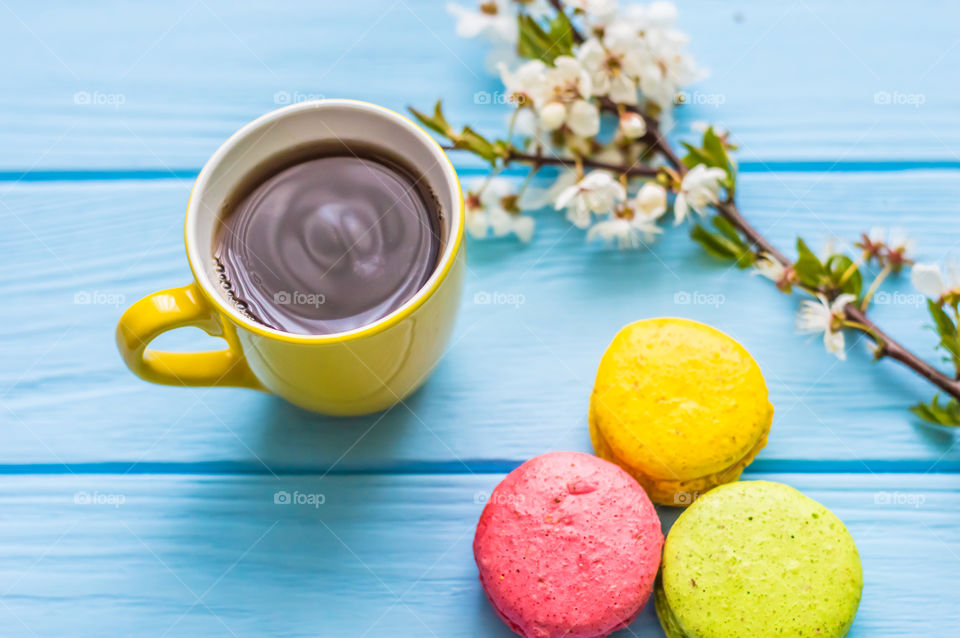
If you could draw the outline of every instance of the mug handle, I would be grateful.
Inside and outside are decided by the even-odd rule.
[[[217,311],[204,298],[194,281],[186,286],[159,291],[137,301],[124,312],[117,325],[116,341],[125,363],[132,372],[144,380],[164,385],[242,387],[260,390],[264,389],[250,369],[242,352],[233,327],[222,320]],[[225,349],[207,352],[173,352],[148,349],[150,342],[164,332],[186,326],[198,327],[211,336],[224,338],[229,346]]]

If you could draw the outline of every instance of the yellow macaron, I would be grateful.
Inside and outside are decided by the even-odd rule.
[[[667,505],[689,505],[699,494],[719,484],[735,481],[766,443],[774,412],[760,368],[748,352],[731,337],[705,324],[681,318],[659,318],[635,322],[622,328],[605,352],[600,364],[590,402],[589,420],[591,437],[596,454],[623,467],[639,481],[654,502]]]

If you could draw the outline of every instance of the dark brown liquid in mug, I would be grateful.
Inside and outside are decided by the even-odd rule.
[[[430,277],[439,259],[441,213],[438,203],[423,178],[379,150],[350,145],[331,148],[300,149],[265,163],[258,176],[250,176],[228,201],[214,243],[214,256],[221,283],[238,309],[251,318],[267,326],[290,333],[318,335],[342,332],[365,326],[391,313],[413,297]]]

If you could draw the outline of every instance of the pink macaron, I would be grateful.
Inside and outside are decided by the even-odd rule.
[[[627,625],[635,618],[650,597],[661,556],[663,536],[658,515],[642,487],[620,467],[592,455],[576,452],[553,452],[530,459],[508,475],[494,490],[480,517],[474,541],[474,552],[482,585],[494,609],[515,632],[527,638],[599,638]]]

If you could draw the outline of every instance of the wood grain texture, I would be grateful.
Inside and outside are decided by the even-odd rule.
[[[502,477],[495,475],[272,477],[200,476],[75,476],[2,478],[0,488],[5,524],[0,527],[0,634],[7,636],[54,636],[69,626],[70,635],[209,636],[434,636],[442,638],[510,636],[483,598],[472,557],[471,538],[485,498]],[[947,636],[960,620],[952,589],[960,562],[957,516],[960,500],[956,475],[826,475],[753,475],[749,477],[786,482],[826,505],[845,521],[857,543],[864,567],[865,593],[850,637],[914,635]],[[651,604],[620,636],[661,636]],[[304,504],[275,505],[275,495],[283,491]],[[676,518],[676,510],[661,510],[666,526]],[[315,507],[305,501],[314,494],[322,495],[323,503]]]
[[[960,558],[960,454],[956,433],[916,423],[904,407],[931,394],[928,387],[891,363],[872,364],[862,342],[853,346],[846,364],[826,356],[817,342],[793,334],[794,299],[776,295],[767,283],[704,258],[682,230],[672,230],[652,251],[627,254],[583,244],[583,235],[549,211],[538,213],[538,235],[528,247],[507,240],[470,245],[468,285],[456,338],[435,376],[406,404],[372,417],[339,421],[311,415],[270,397],[247,391],[165,388],[142,383],[123,368],[113,343],[113,327],[124,307],[146,293],[189,281],[182,245],[183,214],[193,177],[215,148],[243,123],[286,102],[322,96],[363,98],[398,110],[444,97],[451,120],[502,132],[507,108],[496,103],[500,84],[484,70],[484,45],[455,37],[452,19],[437,0],[267,3],[187,0],[89,3],[7,1],[0,4],[0,47],[7,63],[0,93],[0,363],[0,636],[508,636],[481,594],[469,546],[483,500],[505,472],[531,456],[554,449],[590,450],[584,417],[595,366],[615,331],[630,320],[676,314],[709,322],[743,342],[763,368],[777,412],[769,445],[745,477],[782,480],[829,506],[846,522],[862,551],[866,588],[852,636],[953,635],[960,619],[954,593]],[[960,151],[957,4],[933,0],[863,4],[825,0],[713,2],[679,1],[682,25],[712,76],[692,89],[672,136],[683,137],[693,120],[713,120],[730,129],[741,146],[742,210],[775,243],[788,249],[798,232],[817,243],[832,235],[850,237],[876,224],[907,226],[926,261],[959,254]],[[929,356],[935,343],[920,299],[903,279],[885,285],[874,315],[892,334]],[[161,346],[188,349],[212,347],[206,335],[186,330],[163,336]],[[652,606],[623,635],[660,636]],[[321,506],[274,504],[278,491],[324,497]],[[467,182],[482,168],[468,157],[453,157]]]
[[[182,215],[190,183],[171,180],[152,181],[13,185],[3,196],[0,218],[7,231],[0,239],[0,297],[6,301],[6,320],[0,327],[0,419],[9,424],[0,462],[13,465],[118,463],[125,471],[131,463],[236,463],[243,471],[416,469],[423,462],[450,472],[488,466],[505,469],[548,449],[590,449],[585,421],[594,370],[604,349],[621,325],[644,317],[680,315],[708,322],[742,341],[764,370],[776,410],[773,436],[757,462],[771,470],[790,469],[800,462],[833,464],[822,469],[920,471],[958,467],[960,455],[954,432],[917,424],[905,407],[931,394],[930,389],[891,363],[872,364],[864,342],[854,345],[845,364],[825,354],[819,341],[794,334],[793,313],[797,300],[777,295],[768,283],[703,256],[682,230],[670,228],[650,252],[623,253],[584,243],[583,235],[550,210],[538,213],[539,233],[528,247],[509,240],[474,245],[469,254],[468,284],[457,333],[444,361],[422,391],[387,413],[345,421],[308,414],[273,398],[246,390],[170,388],[143,383],[127,372],[115,350],[112,331],[121,311],[138,297],[190,279],[182,247]],[[798,232],[816,241],[831,232],[848,237],[878,222],[909,225],[925,256],[936,260],[956,249],[960,231],[946,222],[955,216],[960,189],[951,172],[911,172],[909,180],[891,180],[884,174],[796,174],[744,176],[743,207],[762,230],[783,246]],[[925,310],[905,279],[887,285],[876,315],[892,333],[934,359],[935,334],[925,328]],[[197,330],[164,336],[169,348],[210,348],[214,342]]]
[[[0,32],[8,64],[0,105],[0,168],[15,174],[28,169],[196,169],[241,124],[285,102],[315,96],[360,98],[400,110],[410,103],[426,107],[442,96],[454,121],[468,121],[491,133],[501,131],[507,109],[494,98],[502,86],[484,70],[485,44],[457,39],[443,2],[432,0],[368,0],[361,8],[352,3],[290,1],[280,10],[270,4],[216,0],[97,4],[93,7],[64,1],[37,3],[19,0],[4,3]],[[960,59],[955,30],[960,11],[956,3],[928,0],[907,3],[885,0],[864,7],[857,3],[810,0],[782,3],[747,0],[736,3],[680,2],[681,24],[691,35],[693,50],[712,76],[691,89],[691,104],[680,113],[680,131],[692,120],[714,119],[734,131],[744,159],[760,169],[775,162],[878,160],[934,160],[959,165],[960,130],[954,117],[959,98],[953,73]],[[876,104],[875,95],[890,95],[890,104]],[[476,96],[482,91],[490,98],[486,105]]]

